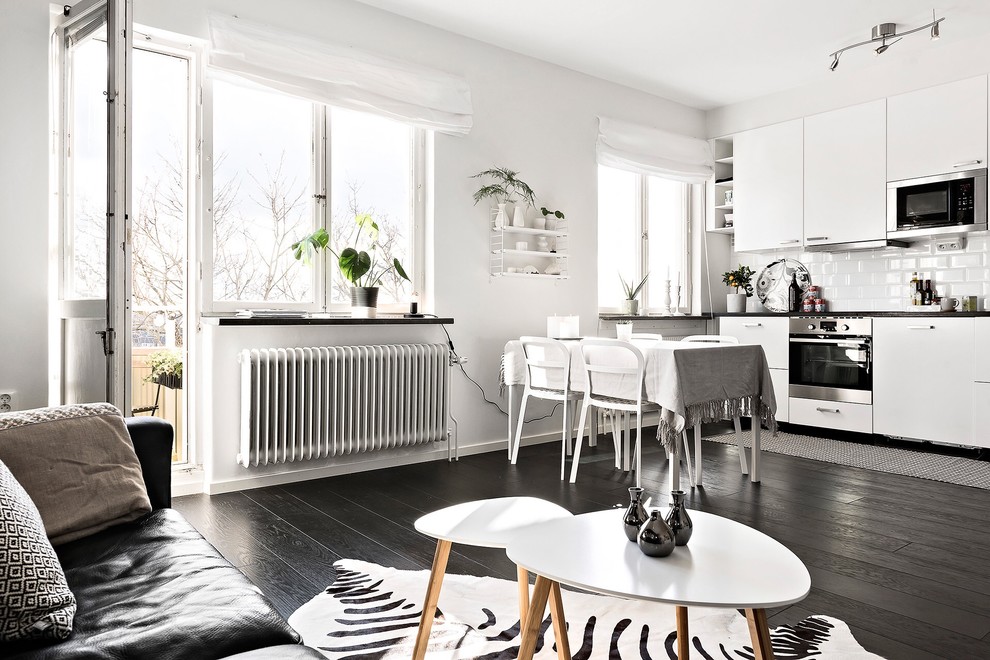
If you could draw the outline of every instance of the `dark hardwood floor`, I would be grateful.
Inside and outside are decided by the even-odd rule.
[[[806,563],[812,576],[812,591],[804,602],[771,611],[770,624],[793,623],[811,614],[827,614],[845,621],[864,648],[890,659],[990,658],[990,491],[764,453],[763,482],[755,486],[740,474],[735,446],[704,442],[704,486],[688,494],[689,507],[722,515],[755,527],[784,543]],[[603,438],[596,449],[585,449],[577,485],[559,481],[559,445],[549,444],[521,448],[518,466],[509,465],[503,452],[462,457],[457,463],[434,462],[215,496],[191,496],[176,499],[174,504],[222,553],[260,587],[286,616],[333,581],[335,560],[353,558],[406,569],[429,569],[436,542],[413,531],[413,522],[422,514],[459,501],[510,495],[531,495],[554,501],[578,514],[626,503],[630,476],[613,469],[611,442]],[[454,545],[447,572],[515,578],[515,570],[503,551]],[[642,483],[656,503],[664,502],[666,465],[657,443],[646,442]]]

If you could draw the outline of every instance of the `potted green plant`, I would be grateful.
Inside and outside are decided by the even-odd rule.
[[[559,210],[550,210],[546,207],[541,207],[540,210],[542,217],[543,226],[536,228],[555,229],[557,221],[565,219],[565,216],[563,212]]]
[[[627,282],[619,274],[619,278],[625,294],[625,298],[622,302],[620,310],[622,314],[634,316],[638,314],[639,310],[639,302],[636,298],[642,289],[650,274],[648,273],[637,285],[633,286],[634,280]]]
[[[171,389],[182,389],[182,382],[183,362],[179,351],[167,349],[162,349],[149,354],[146,359],[146,363],[151,371],[145,382],[152,382]]]
[[[490,183],[485,184],[474,193],[473,198],[476,205],[484,199],[489,198],[493,199],[497,207],[497,211],[495,219],[495,228],[501,228],[508,224],[505,208],[507,203],[522,202],[531,206],[535,206],[535,194],[532,188],[525,182],[518,178],[518,173],[503,167],[494,167],[473,175],[471,178],[485,178],[490,179]],[[513,226],[524,226],[524,215],[523,208],[517,204],[513,216]]]
[[[382,279],[389,271],[393,271],[401,278],[411,281],[398,258],[393,258],[391,263],[379,261],[377,252],[379,232],[379,227],[370,214],[356,214],[355,219],[355,229],[347,246],[338,254],[330,245],[330,236],[323,227],[290,246],[296,259],[310,264],[314,254],[322,250],[328,251],[337,258],[337,264],[341,273],[352,285],[350,291],[353,314],[359,316],[374,317],[377,306],[378,286]]]
[[[746,266],[740,264],[737,269],[725,272],[722,279],[723,283],[734,289],[734,293],[727,293],[727,311],[730,313],[741,313],[746,311],[746,302],[747,298],[753,295],[753,287],[751,281],[754,274],[753,270]]]

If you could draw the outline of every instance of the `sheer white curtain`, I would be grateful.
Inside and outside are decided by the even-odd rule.
[[[327,104],[380,115],[416,126],[454,135],[468,134],[472,124],[472,106],[469,86],[466,81],[452,74],[391,59],[345,45],[332,43],[231,16],[210,14],[210,67],[284,93]]]
[[[677,134],[658,129],[603,117],[599,117],[599,130],[597,142],[597,160],[600,165],[656,176],[692,184],[705,182],[713,175],[714,163],[709,143],[705,140]]]

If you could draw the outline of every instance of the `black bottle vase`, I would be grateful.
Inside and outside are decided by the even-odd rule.
[[[638,537],[638,544],[641,551],[649,557],[666,557],[672,553],[676,544],[673,532],[664,520],[659,509],[653,509],[648,520],[642,527]]]
[[[676,545],[681,546],[687,545],[693,532],[693,524],[687,512],[684,502],[685,495],[684,491],[679,490],[671,492],[672,501],[670,509],[665,519],[665,521],[674,534]]]
[[[623,525],[626,536],[632,542],[636,542],[641,527],[648,520],[649,516],[642,502],[642,498],[644,489],[640,487],[629,487],[630,504],[623,518]]]

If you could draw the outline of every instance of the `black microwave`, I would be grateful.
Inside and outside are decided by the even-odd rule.
[[[964,233],[987,230],[987,168],[888,183],[887,226],[888,239],[894,239]]]

